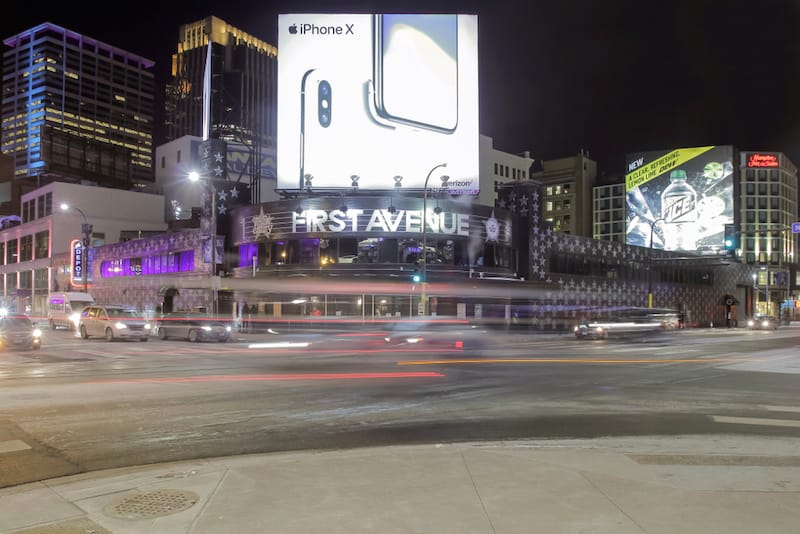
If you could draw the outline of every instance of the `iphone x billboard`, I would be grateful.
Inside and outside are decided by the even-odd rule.
[[[685,148],[628,154],[626,158],[627,244],[650,247],[652,238],[652,248],[706,254],[719,253],[724,247],[725,225],[734,223],[734,182],[733,147],[728,145]]]
[[[477,15],[423,14],[279,14],[278,121],[278,190],[420,190],[424,188],[456,194],[475,194],[479,193]]]

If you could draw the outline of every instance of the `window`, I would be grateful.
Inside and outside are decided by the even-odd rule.
[[[18,248],[18,243],[16,239],[12,239],[6,243],[6,264],[18,263],[18,256],[17,252]]]
[[[494,174],[497,175],[498,175],[498,164],[496,163],[494,163]]]
[[[176,158],[177,156],[176,162],[179,163],[181,162],[181,151],[179,150],[178,149]]]
[[[31,202],[32,201],[24,201],[22,205],[22,222],[25,223],[30,221],[29,214],[29,206]]]
[[[46,231],[39,232],[35,234],[35,259],[47,258],[49,254],[49,231],[45,230]]]
[[[20,261],[30,261],[33,257],[33,235],[27,235],[20,238]]]

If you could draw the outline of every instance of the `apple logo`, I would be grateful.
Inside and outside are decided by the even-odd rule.
[[[297,32],[297,28],[296,24],[292,24],[289,28],[289,33],[292,34],[296,34]]]

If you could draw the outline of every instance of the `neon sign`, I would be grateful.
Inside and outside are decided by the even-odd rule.
[[[779,167],[779,162],[778,155],[774,154],[751,153],[748,158],[747,163],[747,167]]]
[[[71,277],[72,284],[76,285],[83,282],[85,261],[83,243],[78,239],[72,240],[70,245],[72,270]]]

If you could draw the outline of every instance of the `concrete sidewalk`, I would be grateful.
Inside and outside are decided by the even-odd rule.
[[[800,533],[800,439],[733,436],[689,436],[685,437],[619,438],[418,445],[333,451],[280,453],[204,460],[113,470],[72,476],[0,490],[0,533],[115,533],[348,533],[578,533]]]

